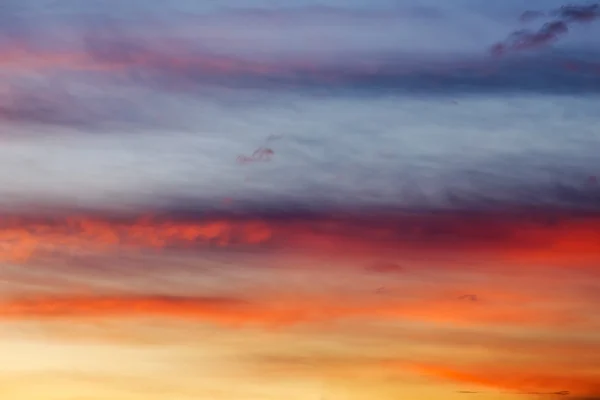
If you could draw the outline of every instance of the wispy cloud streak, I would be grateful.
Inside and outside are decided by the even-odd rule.
[[[521,30],[513,32],[506,41],[495,45],[491,49],[493,54],[500,55],[510,51],[519,51],[535,49],[549,45],[557,41],[561,37],[567,34],[569,30],[568,26],[572,24],[590,22],[600,17],[600,4],[595,3],[587,5],[567,5],[563,6],[558,9],[550,11],[548,15],[554,19],[546,23],[536,31],[525,30]],[[521,20],[526,21],[545,15],[541,12],[527,11],[521,15]]]
[[[81,19],[47,14],[25,14],[10,24],[23,24],[23,29],[12,30],[4,36],[0,66],[4,82],[27,81],[31,89],[22,93],[13,85],[11,91],[1,97],[5,119],[40,123],[76,125],[88,122],[90,126],[110,117],[123,124],[125,106],[130,114],[158,111],[141,96],[119,99],[105,94],[127,87],[137,87],[160,93],[168,92],[198,96],[207,87],[237,87],[287,90],[291,87],[305,90],[351,88],[362,88],[377,92],[383,87],[395,90],[416,90],[428,92],[453,91],[525,90],[598,91],[597,69],[600,59],[592,49],[584,51],[565,48],[558,53],[527,60],[500,61],[488,57],[486,50],[489,42],[501,34],[506,22],[464,10],[458,12],[436,9],[426,12],[421,8],[363,11],[330,7],[307,7],[287,10],[252,9],[159,18],[139,17],[129,22],[106,15],[81,15]],[[505,42],[494,47],[499,52],[538,47],[554,41],[566,33],[571,24],[596,18],[597,8],[571,5],[554,12],[554,20],[542,26],[537,32],[517,31]],[[105,88],[103,99],[92,100],[68,87],[77,84]],[[577,58],[583,67],[577,70],[563,68]],[[51,85],[40,85],[39,79],[30,78],[41,73]],[[156,124],[156,120],[144,115],[147,125]],[[417,47],[409,37],[420,37]],[[31,23],[20,22],[23,18],[30,19]],[[475,37],[470,31],[480,32]],[[248,49],[261,48],[260,52]]]
[[[48,220],[33,217],[6,216],[2,221],[3,259],[22,262],[41,252],[65,250],[91,252],[113,251],[120,248],[145,249],[240,247],[254,246],[265,249],[301,249],[340,252],[349,246],[358,252],[401,251],[415,249],[449,250],[454,249],[470,249],[481,252],[490,252],[513,262],[520,260],[554,262],[597,259],[600,255],[600,227],[597,215],[586,213],[578,215],[570,213],[538,214],[525,218],[524,213],[446,212],[430,213],[389,213],[377,215],[326,215],[299,213],[245,216],[206,216],[186,214],[185,218],[164,216],[133,218],[88,216],[52,217]],[[374,266],[375,271],[390,271],[388,266]]]

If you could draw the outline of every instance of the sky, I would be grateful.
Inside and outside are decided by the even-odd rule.
[[[0,397],[15,400],[152,400],[157,399],[272,400],[430,400],[600,399],[600,131],[600,4],[553,1],[414,0],[172,1],[133,1],[1,0],[0,7]]]

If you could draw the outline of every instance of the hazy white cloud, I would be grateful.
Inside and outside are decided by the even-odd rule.
[[[596,98],[534,96],[519,98],[506,95],[461,97],[456,105],[447,98],[381,97],[341,97],[319,98],[297,95],[287,95],[251,105],[220,103],[208,98],[195,101],[196,112],[189,119],[195,130],[143,132],[107,131],[85,135],[73,130],[16,125],[7,138],[0,149],[0,191],[4,205],[43,200],[84,205],[167,204],[175,199],[220,202],[228,196],[240,201],[273,200],[385,204],[415,204],[421,196],[440,206],[448,204],[448,190],[462,198],[528,199],[532,201],[558,201],[558,185],[592,196],[598,190],[588,184],[588,177],[600,174],[600,164],[595,154],[600,138],[593,128],[596,124]],[[244,164],[236,162],[238,156],[251,154],[262,146],[273,150],[271,157],[267,162]],[[268,137],[275,134],[283,137],[269,143]]]

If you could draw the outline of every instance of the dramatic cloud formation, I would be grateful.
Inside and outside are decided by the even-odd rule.
[[[80,257],[76,263],[68,263],[70,256],[37,258],[1,272],[0,324],[4,327],[2,335],[10,334],[12,326],[28,326],[29,322],[44,327],[44,344],[57,339],[88,345],[88,354],[101,344],[103,351],[110,351],[112,345],[141,349],[135,360],[150,360],[178,371],[181,376],[200,367],[209,355],[219,354],[212,364],[245,370],[239,384],[245,385],[253,371],[266,378],[282,380],[325,379],[330,387],[347,387],[349,379],[366,396],[393,379],[399,393],[415,390],[419,397],[428,397],[411,386],[411,379],[420,379],[440,389],[436,395],[450,394],[458,387],[484,396],[502,392],[521,397],[526,393],[547,394],[568,391],[579,398],[597,392],[598,339],[596,333],[600,322],[594,310],[598,299],[596,261],[552,266],[547,263],[555,253],[547,248],[548,257],[539,262],[513,263],[497,257],[508,247],[523,250],[523,244],[499,242],[499,249],[486,255],[473,248],[442,251],[433,242],[441,240],[433,231],[420,250],[385,251],[385,231],[363,230],[362,236],[380,242],[374,254],[350,252],[357,244],[346,242],[343,250],[326,244],[347,230],[327,222],[321,229],[331,232],[302,242],[313,246],[291,252],[271,251],[226,252],[205,250],[186,256],[178,252],[156,253],[135,263],[124,254],[111,254],[104,263],[111,268],[97,269],[92,258]],[[396,277],[363,268],[369,260],[398,260],[407,266]],[[60,365],[81,366],[72,350],[64,348]],[[180,382],[175,390],[183,394],[194,393],[198,386]],[[457,218],[455,228],[445,233],[467,231],[465,221]],[[132,373],[133,366],[116,367],[113,362],[106,370]],[[477,302],[459,300],[466,291],[477,293]],[[64,285],[51,279],[66,276],[76,285]],[[410,220],[389,223],[405,230],[411,226]],[[164,353],[147,353],[158,348],[170,349],[168,363]],[[117,388],[118,376],[106,380],[107,387]],[[516,240],[525,238],[520,227],[513,231]],[[385,294],[372,293],[383,282],[386,286]],[[123,354],[125,347],[115,347],[114,354]],[[534,231],[543,231],[542,225],[532,224]],[[96,358],[95,369],[106,365]],[[216,382],[221,382],[214,373],[206,372]],[[313,219],[306,226],[319,225]],[[49,230],[38,225],[36,231]]]
[[[205,2],[26,0],[0,3],[0,352],[0,397],[9,399],[234,400],[391,400],[567,398],[597,400],[600,380],[600,211],[598,110],[600,106],[600,36],[597,4],[560,6],[559,0],[540,0],[527,12],[521,1],[443,0],[297,0],[276,5],[261,0]]]

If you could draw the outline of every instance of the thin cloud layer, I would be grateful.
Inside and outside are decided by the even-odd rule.
[[[161,109],[140,96],[117,99],[106,94],[124,86],[143,88],[160,93],[192,94],[196,96],[209,86],[275,89],[315,89],[363,88],[378,92],[383,87],[395,90],[444,91],[543,90],[598,91],[597,79],[590,80],[589,74],[597,75],[598,55],[567,49],[557,58],[540,55],[539,59],[526,61],[529,73],[524,75],[522,62],[500,63],[486,55],[487,44],[501,34],[506,21],[464,10],[457,12],[433,8],[426,12],[420,8],[400,8],[365,11],[331,7],[302,7],[293,9],[241,9],[209,13],[152,15],[141,14],[129,21],[106,14],[82,14],[80,18],[63,14],[23,12],[12,23],[27,26],[27,34],[7,33],[1,46],[3,52],[0,67],[5,73],[2,78],[8,85],[17,80],[27,80],[29,89],[22,93],[13,85],[11,91],[1,96],[4,118],[26,122],[80,126],[86,122],[91,126],[107,119],[124,124],[125,115],[144,114],[133,122],[149,125],[158,123],[148,115]],[[555,40],[567,32],[569,26],[596,15],[596,8],[574,7],[560,9],[556,20],[546,23],[538,32],[516,31],[507,42],[496,46],[498,52],[538,47]],[[80,93],[64,94],[68,86],[78,82],[105,89],[102,99],[91,100]],[[564,64],[583,56],[583,70],[565,70]],[[419,36],[418,46],[410,38]]]
[[[552,265],[596,262],[600,256],[600,226],[597,214],[581,214],[552,212],[533,214],[528,210],[517,213],[466,212],[410,213],[389,213],[361,215],[337,214],[309,214],[303,213],[243,216],[196,216],[187,213],[184,219],[167,215],[119,218],[94,216],[52,217],[40,217],[5,216],[2,221],[3,260],[14,262],[24,262],[53,253],[73,252],[77,254],[109,254],[122,250],[137,251],[171,249],[198,251],[210,249],[256,249],[265,251],[294,250],[340,254],[350,247],[349,253],[396,255],[413,251],[473,251],[479,254],[487,254],[512,263],[548,263]],[[368,269],[377,273],[395,271],[397,266],[389,267],[385,264],[375,264]]]
[[[469,265],[483,257],[475,252],[461,251],[433,267],[436,253],[426,249],[409,261],[405,251],[400,257],[410,266],[396,279],[362,269],[368,257],[352,256],[358,267],[353,273],[347,258],[336,264],[333,258],[321,259],[317,251],[302,252],[303,256],[279,254],[271,271],[261,280],[256,272],[249,275],[244,255],[221,272],[225,278],[217,288],[204,285],[211,275],[201,271],[203,259],[197,256],[182,277],[189,285],[190,295],[160,294],[149,285],[129,286],[129,291],[102,288],[100,275],[92,279],[98,284],[86,293],[63,290],[53,294],[40,288],[37,292],[22,290],[0,300],[0,321],[5,336],[12,326],[37,326],[46,346],[56,338],[94,347],[90,338],[106,352],[113,346],[123,354],[125,344],[158,352],[155,362],[172,370],[197,372],[200,361],[212,356],[230,368],[237,368],[276,380],[325,379],[330,387],[340,385],[334,378],[346,381],[354,376],[358,386],[374,391],[392,378],[401,391],[410,391],[411,377],[450,393],[457,387],[489,394],[505,392],[521,397],[525,392],[550,393],[568,391],[573,397],[597,393],[595,369],[599,361],[597,330],[600,322],[593,311],[597,299],[585,297],[583,288],[595,282],[593,269],[586,274],[570,265],[559,270],[547,267],[512,269],[494,254],[483,258],[497,264],[498,274],[492,276],[486,268]],[[139,274],[147,277],[160,271],[163,278],[169,278],[174,266],[169,259],[156,256]],[[122,262],[117,273],[103,273],[110,281],[127,280],[132,266]],[[480,302],[465,303],[456,298],[467,289],[478,293]],[[369,288],[383,281],[390,287],[385,296],[374,294]],[[84,276],[79,271],[88,267],[83,261],[71,267],[71,275]],[[49,275],[64,264],[56,260],[44,268]],[[33,263],[21,268],[22,274],[40,268]],[[240,279],[254,280],[254,285],[239,286]],[[31,341],[36,331],[23,330]],[[124,373],[112,364],[107,370]],[[178,386],[182,393],[193,388]],[[112,389],[115,380],[104,383]],[[175,288],[183,293],[183,282]],[[121,262],[117,256],[111,264]]]
[[[566,371],[561,374],[525,373],[520,373],[514,370],[507,371],[490,369],[486,370],[481,368],[470,370],[459,370],[440,366],[424,365],[413,365],[407,367],[429,374],[458,382],[474,384],[508,390],[523,391],[515,394],[526,394],[539,395],[544,394],[559,395],[594,393],[598,392],[597,374],[593,373],[574,375]],[[535,392],[528,392],[535,389],[539,389]],[[563,390],[568,386],[570,390]]]
[[[260,0],[205,2],[27,0],[2,2],[0,9],[0,310],[0,392],[12,400],[63,398],[145,400],[170,398],[231,400],[340,398],[345,400],[505,398],[544,397],[596,399],[599,392],[600,189],[594,177],[600,174],[598,123],[600,61],[597,5],[559,7],[559,0],[545,0],[547,11],[525,11],[522,2],[470,0],[412,2],[408,0],[297,0],[277,6]],[[489,47],[508,32],[515,32],[495,49],[507,57],[490,56]]]
[[[354,299],[344,292],[336,294],[347,298],[344,304],[338,304],[334,295],[321,293],[299,292],[289,287],[287,296],[284,292],[273,293],[265,286],[258,286],[255,293],[245,293],[244,298],[232,297],[172,296],[145,294],[74,294],[13,296],[0,301],[0,318],[3,322],[35,320],[41,318],[65,320],[95,317],[112,319],[157,318],[167,321],[179,320],[202,323],[223,328],[250,327],[270,330],[275,329],[292,329],[298,327],[329,327],[345,321],[362,321],[368,324],[376,323],[401,324],[422,323],[459,328],[524,329],[551,330],[563,334],[571,330],[594,332],[600,322],[595,316],[588,314],[591,307],[586,298],[574,303],[570,298],[555,299],[531,296],[531,301],[520,304],[503,301],[502,297],[519,297],[523,292],[488,293],[488,300],[478,305],[465,305],[453,298],[451,288],[435,291],[427,290],[426,286],[402,289],[386,298],[372,294],[366,289]],[[586,362],[593,364],[599,360],[593,358]],[[598,344],[590,343],[589,348],[593,349]],[[357,274],[354,279],[361,279]]]
[[[117,17],[107,10],[88,12],[36,12],[31,6],[19,11],[13,4],[7,11],[10,20],[0,41],[3,90],[0,94],[0,117],[10,122],[64,126],[89,129],[117,125],[128,128],[171,127],[181,125],[182,115],[173,110],[186,101],[186,108],[198,108],[193,99],[206,97],[208,90],[254,89],[337,93],[358,90],[368,93],[398,92],[447,93],[480,93],[513,91],[595,93],[600,89],[599,72],[600,58],[594,45],[563,46],[550,54],[538,54],[532,59],[500,60],[488,57],[487,47],[511,25],[501,17],[467,8],[452,11],[439,6],[362,9],[334,6],[302,6],[290,8],[235,8],[217,11],[163,12],[155,11]],[[518,30],[505,41],[494,46],[494,52],[501,53],[531,49],[553,43],[565,35],[572,25],[597,18],[597,6],[566,6],[550,14],[555,18],[536,31]]]
[[[199,297],[193,298],[158,296],[119,298],[104,296],[105,297],[74,298],[28,299],[21,301],[3,303],[2,312],[4,318],[8,318],[27,315],[31,317],[76,316],[112,315],[136,313],[142,314],[149,313],[156,315],[167,315],[177,314],[183,316],[190,314],[214,313],[216,309],[226,308],[237,305],[241,300],[225,298],[205,298]]]

